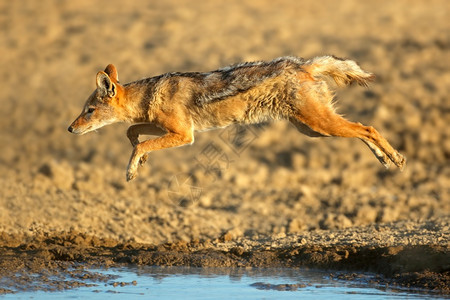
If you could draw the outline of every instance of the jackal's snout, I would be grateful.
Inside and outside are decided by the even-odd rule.
[[[79,118],[78,118],[68,127],[68,131],[71,133],[76,134],[83,134],[86,132],[88,132],[91,127],[92,126],[80,126],[79,122],[80,122]]]
[[[74,124],[72,124],[68,127],[68,131],[71,133],[75,134],[79,134],[81,133],[80,130],[78,130],[75,126],[74,128]]]

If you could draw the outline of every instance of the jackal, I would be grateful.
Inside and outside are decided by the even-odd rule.
[[[361,139],[372,151],[377,158],[385,167],[389,167],[391,161],[402,170],[407,160],[397,151],[372,127],[348,121],[334,111],[333,104],[334,94],[324,77],[328,76],[334,80],[339,87],[355,82],[365,87],[374,78],[373,74],[363,71],[354,61],[330,56],[315,57],[309,60],[289,56],[277,58],[271,61],[248,62],[229,66],[210,72],[169,73],[136,81],[123,85],[119,82],[117,69],[111,63],[105,70],[97,73],[96,80],[97,88],[88,98],[81,113],[68,129],[72,133],[83,134],[114,122],[128,122],[134,124],[129,127],[127,135],[134,148],[127,169],[127,181],[136,177],[138,167],[147,161],[147,152],[194,143],[194,132],[223,127],[236,123],[251,124],[272,120],[284,119],[289,121],[301,132],[312,137],[355,137]],[[138,137],[143,134],[160,136],[140,142]]]

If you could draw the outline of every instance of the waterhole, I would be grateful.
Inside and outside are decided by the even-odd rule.
[[[150,298],[165,299],[313,299],[428,299],[438,299],[442,296],[419,293],[421,291],[401,290],[378,283],[379,276],[365,273],[341,273],[302,269],[260,269],[169,267],[124,267],[107,269],[93,269],[75,279],[79,280],[79,286],[73,276],[69,279],[73,283],[70,289],[59,290],[33,287],[28,290],[18,290],[13,294],[2,295],[6,299],[146,299]]]

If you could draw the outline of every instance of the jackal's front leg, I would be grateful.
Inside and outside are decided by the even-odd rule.
[[[170,132],[162,136],[152,140],[143,141],[135,146],[128,165],[127,172],[127,181],[134,179],[137,175],[137,171],[141,158],[149,152],[162,149],[182,146],[187,144],[191,144],[194,140],[192,132],[184,134]]]
[[[127,136],[131,143],[133,147],[134,147],[140,143],[139,140],[139,135],[152,135],[161,136],[167,133],[165,131],[154,124],[150,123],[141,123],[143,124],[138,124],[132,125],[128,128],[127,132]],[[144,165],[148,158],[148,154],[145,154],[140,158],[139,165]]]

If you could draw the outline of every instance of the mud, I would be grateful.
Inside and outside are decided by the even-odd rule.
[[[153,245],[133,242],[121,242],[111,239],[101,239],[78,232],[63,232],[55,235],[39,234],[28,236],[2,235],[0,251],[0,282],[2,286],[1,293],[35,290],[52,291],[93,285],[83,281],[86,280],[103,283],[111,280],[111,276],[89,271],[89,269],[116,267],[127,265],[170,266],[184,266],[208,268],[220,267],[243,268],[317,268],[330,270],[330,276],[337,279],[354,281],[360,275],[351,271],[366,272],[380,274],[370,281],[379,285],[430,293],[450,294],[450,273],[447,266],[450,259],[448,221],[436,220],[417,224],[409,222],[379,226],[369,226],[350,230],[351,234],[343,231],[325,231],[282,236],[243,238],[232,238],[228,232],[218,239]],[[271,286],[262,285],[257,288],[269,289],[296,290],[301,286]],[[393,237],[392,241],[381,244],[376,242],[377,239],[389,241],[386,236]],[[114,282],[113,285],[124,285],[136,283]],[[430,231],[436,233],[430,240]]]
[[[33,288],[41,286],[32,278],[49,280],[58,274],[68,274],[73,286],[84,283],[78,277],[91,276],[87,269],[91,264],[106,267],[119,264],[178,265],[247,267],[318,267],[339,270],[367,270],[376,272],[388,282],[448,292],[450,196],[450,118],[449,7],[446,0],[361,2],[355,0],[333,1],[200,1],[122,2],[114,0],[43,1],[0,1],[0,188],[1,280],[20,273],[24,287]],[[67,127],[79,113],[85,100],[95,87],[95,74],[111,62],[117,66],[121,83],[173,71],[205,71],[242,61],[271,59],[278,56],[295,55],[307,58],[326,54],[355,59],[366,70],[376,73],[377,79],[368,90],[357,86],[337,91],[337,110],[351,120],[374,126],[409,160],[404,172],[384,169],[361,141],[349,139],[314,139],[303,136],[284,121],[250,127],[235,127],[196,134],[193,146],[153,152],[135,181],[126,184],[125,172],[131,150],[124,124],[115,124],[83,137],[67,133]],[[0,280],[2,292],[15,290]]]

